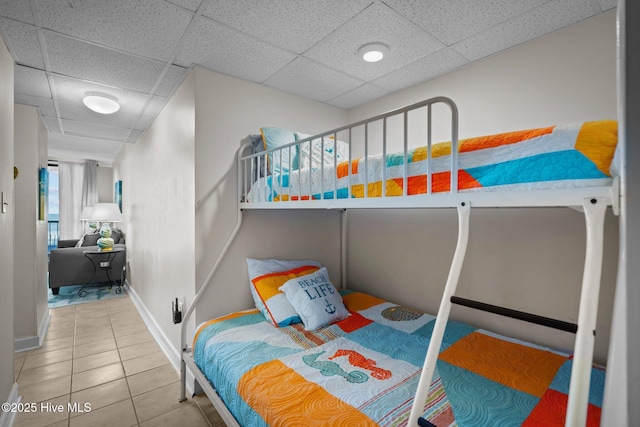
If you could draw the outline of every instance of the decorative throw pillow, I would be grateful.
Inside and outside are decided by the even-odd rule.
[[[268,163],[268,174],[272,171],[275,173],[298,169],[298,151],[296,145],[292,147],[277,151],[272,152],[267,155]],[[262,127],[261,132],[265,150],[271,150],[296,141],[295,132],[290,131],[275,127]]]
[[[301,322],[300,318],[283,293],[277,289],[290,279],[308,274],[322,268],[320,264],[314,261],[306,260],[281,260],[271,259],[261,260],[246,258],[251,292],[255,305],[262,313],[269,322],[276,326],[284,326]]]
[[[306,330],[314,330],[331,324],[347,317],[349,313],[345,307],[340,293],[330,281],[327,269],[323,267],[313,273],[291,279],[281,286],[280,290],[284,292],[288,300],[301,318]]]
[[[76,247],[80,247],[95,246],[97,245],[97,241],[100,237],[100,236],[97,232],[93,232],[91,233],[87,233],[82,236],[76,244]]]
[[[320,137],[310,141],[304,142],[299,145],[299,152],[298,156],[299,162],[301,168],[307,168],[320,169],[323,160],[325,166],[333,167],[334,163],[334,156],[337,164],[348,160],[349,152],[349,146],[346,142],[340,141],[335,142],[333,136],[324,137],[324,146]],[[301,133],[296,133],[296,140],[298,141],[313,136]]]

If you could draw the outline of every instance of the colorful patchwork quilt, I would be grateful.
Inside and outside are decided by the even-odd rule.
[[[617,142],[617,121],[604,120],[520,131],[460,140],[458,146],[458,190],[462,192],[469,191],[489,191],[550,189],[609,185],[611,181],[610,168]],[[262,178],[255,182],[247,197],[248,201],[268,201],[348,198],[351,185],[351,197],[381,197],[383,178],[386,196],[403,196],[405,162],[403,153],[369,156],[366,162],[363,158],[341,163],[336,166],[326,165],[322,168],[309,168],[273,174]],[[432,145],[430,172],[433,193],[449,192],[451,168],[451,142]],[[427,193],[427,146],[411,149],[407,154],[407,191],[409,195]]]
[[[404,426],[407,422],[435,320],[432,316],[358,292],[343,291],[344,302],[350,313],[349,317],[328,327],[308,332],[299,324],[277,328],[267,322],[258,309],[236,313],[206,322],[199,327],[194,338],[194,360],[213,385],[241,426]],[[572,359],[567,355],[493,334],[461,323],[450,321],[447,326],[429,397],[424,406],[425,418],[436,426],[564,426]],[[588,426],[599,426],[605,375],[605,371],[595,366],[592,370],[588,410]]]

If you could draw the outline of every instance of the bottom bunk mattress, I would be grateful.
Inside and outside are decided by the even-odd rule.
[[[235,313],[201,324],[195,334],[193,352],[195,362],[216,389],[227,407],[242,426],[404,426],[407,422],[434,324],[435,317],[358,292],[342,291],[344,303],[350,313],[349,317],[330,326],[309,332],[300,324],[276,328],[257,310]],[[425,418],[436,426],[560,426],[564,424],[572,362],[571,357],[552,350],[510,339],[451,320],[447,326],[429,397],[424,407]],[[605,374],[603,369],[593,367],[588,409],[588,426],[599,426]]]

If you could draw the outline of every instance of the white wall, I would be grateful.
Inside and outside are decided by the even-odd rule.
[[[97,176],[98,202],[103,203],[114,203],[114,189],[113,168],[109,166],[99,166],[97,169]]]
[[[465,137],[572,122],[616,117],[616,38],[615,11],[611,11],[467,66],[456,71],[349,111],[349,122],[435,96],[449,96],[457,103],[460,113],[460,136]],[[566,208],[556,209],[510,209],[472,210],[470,242],[457,295],[570,321],[576,321],[584,254],[585,231],[583,215]],[[398,302],[436,313],[455,246],[457,231],[457,216],[454,210],[418,210],[414,211],[354,211],[349,214],[349,272],[350,288],[365,289]],[[573,336],[463,308],[453,308],[452,317],[507,334],[559,348],[572,348]],[[603,362],[606,358],[617,261],[617,219],[608,214],[606,222],[606,253],[596,339],[596,360]]]
[[[194,218],[193,207],[195,203],[194,192],[194,76],[185,80],[141,139],[135,144],[126,144],[114,163],[113,181],[121,179],[123,183],[123,214],[125,221],[121,226],[126,236],[127,248],[127,278],[133,290],[165,338],[172,343],[177,354],[180,340],[179,327],[172,324],[170,305],[172,297],[185,295],[190,298],[194,293]]]
[[[17,391],[14,387],[14,354],[13,350],[14,332],[14,309],[13,305],[14,283],[13,272],[14,250],[14,182],[13,178],[14,150],[14,63],[0,35],[0,102],[0,190],[7,204],[5,213],[0,205],[0,239],[2,243],[0,247],[0,291],[2,295],[0,302],[0,342],[4,344],[0,346],[0,402],[6,402],[17,397]],[[0,424],[9,423],[10,414],[0,414]]]
[[[267,87],[230,77],[201,68],[195,68],[196,88],[196,179],[195,183],[196,197],[195,213],[196,217],[196,287],[200,286],[236,223],[237,211],[235,154],[244,139],[260,132],[260,127],[273,126],[306,133],[313,133],[346,124],[346,111]],[[242,229],[213,279],[211,287],[196,313],[197,322],[238,309],[245,309],[253,304],[249,292],[245,257],[265,258],[316,259],[328,266],[332,279],[339,284],[339,230],[340,220],[338,212],[279,212],[250,212],[245,214]]]
[[[46,128],[35,107],[15,104],[15,146],[14,150],[15,164],[21,172],[15,182],[15,232],[18,237],[15,241],[14,278],[15,288],[14,295],[15,319],[15,345],[17,351],[39,346],[44,338],[48,321],[47,292],[47,233],[48,227],[45,209],[45,221],[38,220],[39,200],[39,168],[47,166],[48,137]]]

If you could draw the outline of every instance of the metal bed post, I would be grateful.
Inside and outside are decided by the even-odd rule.
[[[214,264],[211,268],[184,315],[181,324],[181,366],[180,371],[181,375],[180,398],[180,402],[186,401],[186,364],[185,359],[186,355],[189,351],[186,340],[187,338],[187,323],[197,304],[208,287],[222,260],[225,256],[236,237],[242,224],[243,212],[240,208],[240,202],[242,199],[242,182],[244,181],[243,170],[241,163],[241,153],[247,148],[253,144],[247,143],[242,146],[238,151],[237,172],[237,191],[238,213],[236,225],[217,258]]]
[[[414,426],[418,425],[418,418],[422,416],[423,407],[427,399],[432,378],[436,365],[445,329],[449,316],[452,304],[451,299],[455,292],[459,279],[467,247],[469,231],[469,226],[470,206],[469,202],[462,202],[457,206],[458,216],[458,237],[457,244],[449,274],[443,294],[421,374],[407,426]]]
[[[570,383],[565,426],[580,427],[586,425],[590,385],[590,374],[593,361],[593,354],[601,275],[603,256],[604,219],[607,206],[607,200],[592,198],[584,200],[583,204],[586,226],[586,250],[585,261],[579,308],[578,324]]]

